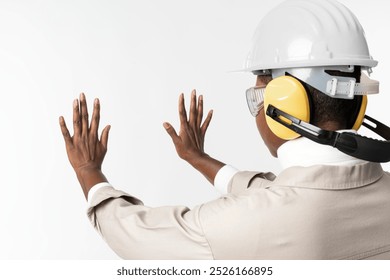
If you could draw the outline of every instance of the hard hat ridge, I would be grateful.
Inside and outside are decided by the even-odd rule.
[[[369,52],[363,28],[351,11],[341,4],[332,0],[289,0],[282,3],[267,14],[259,24],[253,38],[253,46],[245,63],[245,71],[299,67],[307,67],[337,65],[357,65],[369,68],[377,65],[377,61],[373,60]]]

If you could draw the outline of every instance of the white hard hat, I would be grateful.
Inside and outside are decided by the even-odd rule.
[[[244,71],[250,71],[258,74],[271,72],[274,78],[284,73],[283,69],[291,69],[302,68],[298,73],[303,73],[299,79],[306,80],[309,72],[314,68],[319,67],[321,71],[315,71],[316,75],[323,70],[331,69],[352,71],[353,66],[361,66],[363,70],[371,71],[371,67],[375,67],[378,62],[370,55],[363,28],[353,13],[343,5],[333,0],[287,0],[269,12],[261,21],[256,30],[251,50],[245,62]],[[379,83],[371,83],[367,85],[358,85],[357,91],[349,82],[352,78],[342,81],[325,73],[312,85],[328,95],[338,98],[353,98],[353,95],[379,92]]]

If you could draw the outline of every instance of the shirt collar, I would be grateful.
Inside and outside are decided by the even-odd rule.
[[[337,149],[327,145],[322,145],[304,137],[302,137],[288,141],[278,148],[278,157],[283,169],[295,166],[307,167],[317,165],[328,165],[351,166],[368,162],[367,161],[361,160],[345,154]],[[348,130],[348,132],[357,132],[353,130]]]
[[[320,165],[315,165],[308,167],[303,167],[297,166],[288,168],[282,171],[269,186],[287,186],[291,187],[330,190],[341,190],[357,188],[369,185],[380,179],[383,175],[383,170],[379,163],[369,162],[364,163],[351,166],[347,165],[342,166]]]

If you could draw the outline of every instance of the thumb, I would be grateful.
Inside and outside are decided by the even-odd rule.
[[[171,124],[167,122],[164,122],[163,125],[165,129],[169,135],[172,139],[173,142],[176,143],[177,143],[177,142],[180,138],[177,134],[175,130]]]

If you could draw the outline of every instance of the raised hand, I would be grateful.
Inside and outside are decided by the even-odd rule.
[[[65,142],[67,154],[70,162],[78,178],[86,197],[90,188],[98,183],[108,181],[101,172],[101,168],[107,149],[108,138],[110,126],[106,126],[103,130],[99,140],[98,133],[100,118],[100,104],[99,99],[95,99],[91,123],[89,124],[89,119],[86,99],[83,93],[80,96],[80,100],[74,100],[73,105],[73,136],[71,136],[65,122],[64,118],[61,116],[59,119],[61,129]]]
[[[179,136],[176,132],[172,125],[166,122],[164,125],[165,129],[172,139],[179,157],[189,162],[197,157],[204,156],[204,141],[206,132],[212,118],[212,110],[209,112],[204,122],[202,124],[203,114],[203,96],[200,95],[197,102],[196,92],[194,89],[191,94],[190,113],[188,120],[187,118],[187,114],[184,103],[184,94],[179,95],[179,107],[180,127]]]
[[[179,97],[179,106],[180,129],[179,135],[170,123],[166,122],[163,125],[167,132],[170,136],[175,146],[178,156],[189,163],[200,172],[212,183],[214,182],[215,175],[224,164],[212,158],[204,152],[204,145],[205,135],[212,118],[213,110],[209,111],[203,123],[203,96],[200,95],[197,102],[196,90],[193,90],[191,94],[190,110],[189,118],[187,118],[187,114],[184,103],[184,96],[182,93]]]

